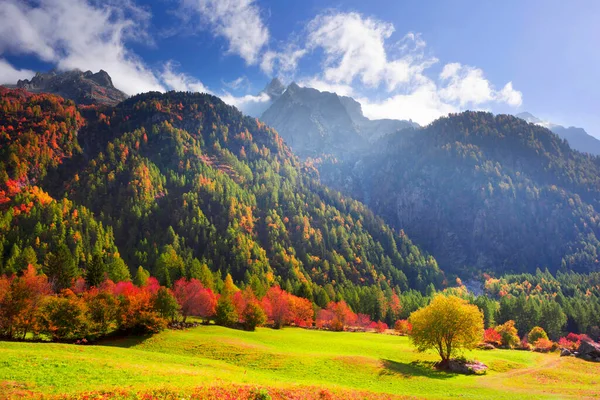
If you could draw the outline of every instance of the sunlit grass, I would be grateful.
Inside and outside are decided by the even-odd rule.
[[[76,393],[120,388],[134,391],[164,389],[186,391],[200,386],[232,383],[284,388],[312,386],[338,390],[354,390],[432,398],[470,398],[477,399],[500,398],[513,399],[517,396],[531,398],[600,397],[598,371],[598,365],[571,358],[561,358],[556,354],[542,354],[520,351],[499,350],[470,352],[465,356],[485,362],[490,368],[486,376],[465,376],[436,371],[432,367],[436,355],[416,353],[406,337],[368,333],[330,332],[289,328],[281,330],[259,329],[255,332],[246,332],[214,326],[202,326],[185,331],[169,331],[150,337],[115,339],[91,347],[59,344],[0,342],[0,390],[7,391],[14,387],[45,394]]]

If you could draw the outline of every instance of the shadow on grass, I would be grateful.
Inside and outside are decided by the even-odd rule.
[[[122,348],[129,348],[134,347],[143,343],[154,335],[150,334],[136,335],[130,335],[123,333],[120,334],[113,334],[103,338],[94,343],[94,345],[103,346],[117,347]]]
[[[445,371],[441,371],[434,368],[435,362],[418,361],[414,361],[410,363],[403,363],[387,359],[382,359],[382,361],[384,368],[380,373],[380,375],[398,375],[404,378],[417,377],[423,377],[435,379],[448,379],[457,375],[457,374]]]

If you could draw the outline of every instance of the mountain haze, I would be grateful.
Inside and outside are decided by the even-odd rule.
[[[498,273],[513,272],[533,272],[537,268],[548,268],[552,271],[573,270],[582,272],[599,271],[598,254],[600,250],[600,161],[596,158],[573,150],[560,138],[545,128],[511,116],[485,113],[466,112],[438,119],[425,128],[405,131],[382,138],[356,159],[337,164],[325,162],[319,165],[322,181],[362,201],[394,227],[402,229],[434,255],[446,270],[470,274],[485,271]]]
[[[567,141],[572,148],[579,151],[595,155],[600,155],[600,140],[589,134],[582,128],[574,127],[566,127],[542,120],[525,111],[524,113],[516,114],[516,116],[525,120],[525,121],[543,126],[549,129],[556,134]]]
[[[335,93],[323,92],[312,88],[302,87],[292,82],[281,95],[277,97],[267,110],[261,115],[261,120],[275,128],[296,154],[302,158],[319,156],[329,154],[343,158],[365,147],[369,142],[387,134],[418,125],[410,121],[390,120],[370,120],[363,115],[360,103],[349,97],[340,96]]]

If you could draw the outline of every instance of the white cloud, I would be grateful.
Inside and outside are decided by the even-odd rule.
[[[241,76],[231,81],[222,81],[223,85],[230,89],[237,90],[244,88],[248,89],[249,87],[250,89],[251,84],[249,80],[246,76]]]
[[[292,45],[288,45],[284,50],[280,52],[269,50],[264,53],[260,66],[262,71],[268,75],[272,75],[275,69],[281,74],[291,73],[295,72],[299,60],[307,53],[307,49],[302,49]]]
[[[366,18],[357,13],[340,13],[334,14],[319,15],[308,24],[308,33],[307,46],[311,49],[322,49],[324,55],[323,68],[323,79],[336,84],[352,84],[356,79],[368,87],[377,87],[384,82],[390,92],[400,86],[422,81],[422,71],[438,61],[432,57],[424,57],[421,50],[426,45],[419,35],[410,32],[399,42],[395,46],[401,54],[398,58],[391,57],[386,46],[386,42],[395,31],[394,25],[371,18]]]
[[[228,52],[238,55],[244,59],[249,66],[259,63],[259,56],[263,48],[269,41],[269,32],[262,20],[259,7],[251,0],[182,0],[182,5],[185,12],[189,10],[198,14],[201,23],[210,29],[213,34],[227,39],[229,45]]]
[[[165,64],[161,78],[167,88],[171,90],[207,93],[211,93],[204,85],[202,82],[184,73],[179,73],[174,71],[174,61],[170,61]]]
[[[512,86],[512,82],[507,83],[501,91],[496,91],[488,80],[484,76],[482,69],[462,65],[459,63],[451,63],[445,65],[440,75],[440,79],[448,85],[440,90],[440,96],[445,100],[458,103],[462,108],[468,105],[475,106],[495,101],[505,103],[516,108],[522,104],[522,96],[521,92],[514,90]]]
[[[439,79],[443,81],[448,81],[447,86],[440,90],[440,96],[445,100],[453,102],[458,102],[461,107],[468,105],[476,105],[488,102],[494,100],[494,93],[489,81],[484,78],[483,73],[481,69],[464,66],[458,63],[445,64]]]
[[[30,70],[22,69],[16,69],[5,60],[0,58],[0,84],[16,84],[17,81],[21,79],[29,79],[34,76],[34,72]]]
[[[519,107],[522,103],[522,92],[513,89],[512,82],[508,82],[503,88],[497,95],[498,100],[504,102],[513,107]]]
[[[248,95],[237,97],[227,92],[222,93],[218,96],[227,104],[237,107],[238,109],[246,114],[253,116],[258,117],[268,108],[271,103],[271,98],[266,93],[262,93],[256,96],[252,95]]]
[[[150,16],[147,12],[126,1],[113,3],[109,1],[97,6],[82,0],[40,0],[33,2],[25,2],[18,0],[3,0],[0,4],[0,54],[11,53],[32,54],[47,62],[55,64],[59,69],[104,70],[108,71],[116,87],[130,94],[151,90],[163,90],[162,86],[151,70],[133,53],[126,48],[125,41],[147,39],[146,26]]]
[[[421,85],[412,92],[405,94],[396,94],[379,101],[373,101],[367,98],[361,98],[357,100],[361,103],[365,116],[372,119],[381,119],[383,118],[412,120],[424,126],[433,120],[450,113],[459,111],[458,107],[445,102],[440,98],[437,87],[433,81],[429,82]]]
[[[354,95],[360,98],[366,116],[374,118],[412,119],[421,124],[426,124],[437,118],[450,112],[457,112],[468,107],[472,109],[485,109],[494,104],[504,103],[512,107],[519,107],[522,102],[522,94],[513,88],[512,82],[507,83],[500,91],[496,90],[491,82],[485,78],[483,70],[458,63],[447,63],[438,77],[429,77],[426,73],[429,68],[438,62],[437,58],[426,54],[426,44],[420,34],[409,32],[399,42],[391,43],[395,27],[389,23],[355,13],[328,13],[317,16],[307,26],[307,48],[313,51],[323,51],[322,72],[312,77],[305,78],[301,81],[302,85],[346,95]],[[376,98],[365,94],[378,92]]]
[[[312,78],[308,78],[300,79],[298,83],[299,86],[313,88],[322,91],[336,93],[343,96],[354,96],[354,91],[352,86],[348,85],[332,83],[327,82],[314,77]]]

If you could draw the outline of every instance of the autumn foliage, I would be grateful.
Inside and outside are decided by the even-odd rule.
[[[502,343],[502,338],[501,334],[495,329],[493,328],[489,328],[484,331],[484,337],[483,339],[484,343],[491,344],[495,346],[500,346]]]
[[[409,335],[412,331],[412,324],[407,320],[397,320],[394,326],[394,329],[398,334],[403,335]]]

